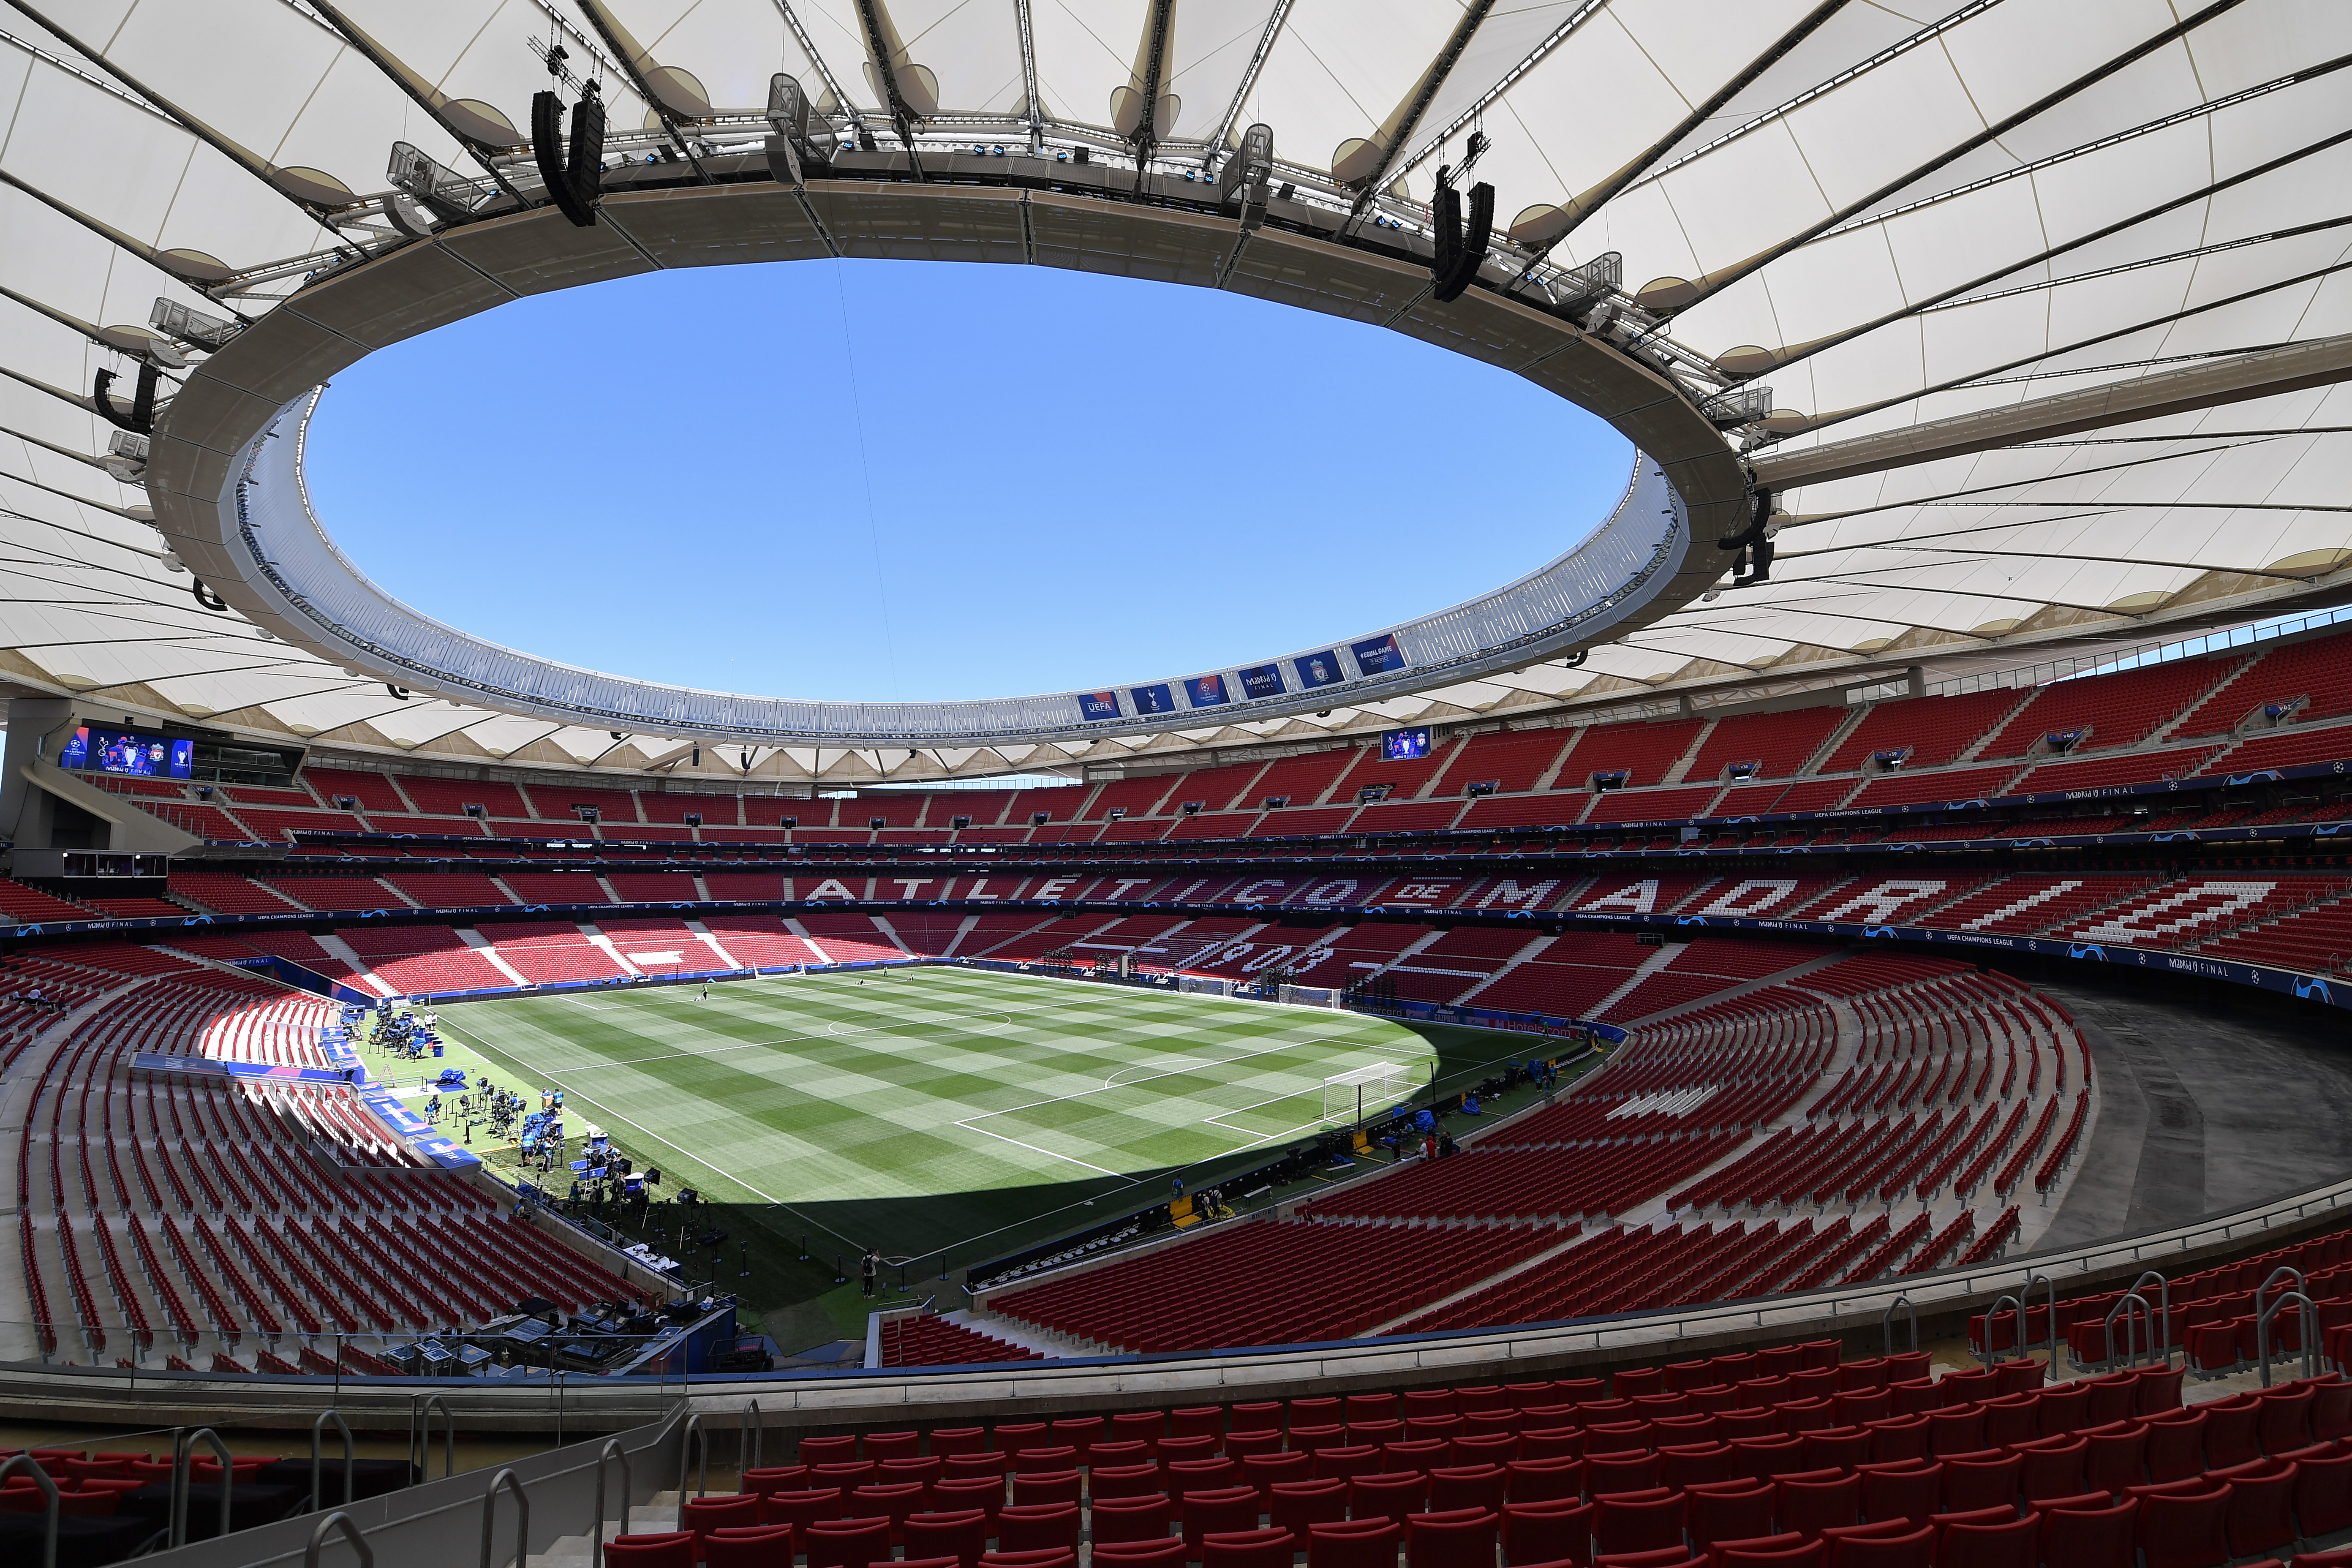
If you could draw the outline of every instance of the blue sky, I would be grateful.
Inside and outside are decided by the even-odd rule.
[[[847,699],[961,699],[1090,687],[1185,673],[1329,642],[1454,603],[1540,564],[1584,535],[1617,500],[1633,454],[1600,420],[1510,374],[1379,329],[1213,291],[1034,268],[832,260],[666,272],[522,300],[379,353],[335,379],[308,447],[312,494],[332,534],[380,584],[431,616],[535,654],[629,676],[764,694]]]

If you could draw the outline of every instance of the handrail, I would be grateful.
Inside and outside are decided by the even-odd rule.
[[[696,1497],[707,1496],[709,1436],[701,1427],[701,1413],[698,1411],[689,1415],[680,1441],[680,1468],[677,1489],[679,1521],[683,1521],[687,1496],[686,1480],[689,1452],[698,1455],[700,1461]]]
[[[184,1428],[175,1433],[171,1487],[168,1544],[173,1549],[187,1543],[186,1526],[194,1446],[200,1440],[209,1445],[220,1461],[221,1471],[218,1533],[222,1538],[231,1533],[231,1504],[235,1476],[233,1458],[224,1440],[209,1426],[190,1431]]]
[[[322,1505],[321,1488],[322,1429],[325,1423],[331,1419],[339,1430],[343,1443],[344,1506],[348,1507],[355,1499],[355,1442],[352,1429],[335,1407],[328,1406],[312,1423],[310,1441],[310,1510],[316,1512]]]
[[[747,1401],[745,1413],[751,1424],[751,1463],[748,1467],[741,1465],[740,1443],[739,1437],[739,1469],[762,1468],[764,1426],[758,1399],[755,1395]]]
[[[2112,1325],[2118,1313],[2125,1316],[2128,1350],[2126,1366],[2137,1367],[2139,1360],[2139,1347],[2136,1325],[2148,1321],[2149,1307],[2145,1299],[2135,1290],[2125,1292],[2109,1310],[2104,1321],[2107,1342],[2106,1347],[2109,1361],[2114,1359]],[[2138,1309],[2138,1318],[2135,1318],[2129,1310],[2135,1304]]]
[[[589,1533],[592,1542],[591,1568],[603,1568],[604,1554],[604,1534],[606,1463],[616,1458],[621,1465],[623,1479],[620,1500],[620,1534],[628,1534],[632,1498],[631,1472],[625,1450],[617,1436],[607,1438],[600,1450],[597,1461],[594,1493],[594,1510]]]
[[[2258,1369],[2262,1384],[2266,1388],[2271,1385],[2270,1320],[2290,1301],[2298,1302],[2298,1336],[2304,1377],[2307,1380],[2316,1375],[2317,1365],[2313,1343],[2317,1324],[2316,1309],[2311,1299],[2301,1289],[2284,1292],[2257,1317]]]
[[[2254,1302],[2258,1318],[2263,1314],[2268,1292],[2279,1280],[2282,1275],[2293,1276],[2296,1291],[2307,1293],[2307,1281],[2302,1270],[2290,1265],[2282,1264],[2274,1267],[2255,1291]]]
[[[438,1408],[444,1420],[445,1440],[445,1479],[455,1473],[455,1431],[454,1417],[446,1403],[438,1394],[411,1395],[409,1458],[414,1469],[414,1479],[422,1482],[429,1472],[431,1418],[434,1409]]]
[[[1906,1294],[1899,1294],[1888,1303],[1881,1316],[1885,1355],[1890,1357],[1895,1354],[1892,1325],[1893,1314],[1897,1307],[1901,1307],[1906,1314],[1909,1323],[1912,1352],[1916,1353],[1919,1348],[1917,1314],[1916,1307]]]
[[[56,1568],[57,1547],[61,1504],[59,1488],[29,1453],[18,1453],[0,1463],[0,1482],[21,1467],[29,1471],[46,1498],[46,1527],[42,1568]]]
[[[2154,1279],[2159,1287],[2159,1306],[2162,1326],[2160,1335],[2153,1332],[2151,1338],[2154,1347],[2160,1347],[2164,1365],[2169,1368],[2172,1347],[2170,1342],[2171,1322],[2169,1312],[2168,1282],[2161,1271],[2148,1269],[2144,1271],[2131,1283],[2130,1291],[2138,1292],[2147,1281]]]
[[[2058,1353],[2058,1341],[2055,1328],[2058,1313],[2058,1301],[2054,1279],[2046,1272],[2030,1271],[2020,1293],[2021,1300],[2025,1302],[2028,1317],[2021,1331],[2021,1353],[2024,1351],[2023,1330],[2030,1327],[2030,1300],[2033,1284],[2038,1280],[2046,1288],[2046,1308],[2044,1348],[2051,1372],[2054,1375]]]
[[[527,1568],[530,1506],[523,1484],[511,1468],[501,1468],[491,1479],[484,1494],[480,1545],[479,1568],[491,1568],[497,1504],[500,1487],[504,1486],[513,1493],[518,1509],[518,1531],[513,1568]]]
[[[2024,1306],[2018,1297],[2005,1293],[1997,1298],[1980,1320],[1984,1324],[1985,1365],[1990,1368],[1999,1364],[2000,1354],[1996,1338],[1997,1317],[2004,1302],[2011,1304],[2016,1316],[2020,1356],[2025,1355],[2024,1342],[2027,1328]]]
[[[346,1512],[339,1510],[324,1516],[314,1529],[304,1552],[304,1568],[317,1568],[329,1529],[339,1526],[359,1557],[361,1568],[373,1568],[373,1552],[360,1529]]]

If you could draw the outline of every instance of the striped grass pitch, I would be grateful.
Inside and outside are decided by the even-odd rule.
[[[967,1262],[997,1234],[1066,1207],[1076,1210],[1200,1163],[1310,1134],[1321,1126],[1325,1078],[1382,1061],[1405,1064],[1425,1083],[1433,1050],[1424,1037],[1391,1021],[1339,1012],[945,967],[772,978],[712,985],[707,1002],[689,985],[500,1000],[444,1009],[444,1029],[529,1088],[562,1087],[572,1135],[588,1121],[715,1203],[782,1205],[802,1226],[905,1257],[952,1250]]]

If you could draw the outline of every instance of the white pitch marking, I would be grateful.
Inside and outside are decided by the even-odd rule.
[[[1125,1179],[1122,1173],[1111,1170],[984,1129],[971,1125],[972,1119],[955,1121],[953,1125],[1018,1146],[1054,1159],[1062,1160],[1114,1178]]]
[[[1308,1037],[1257,1051],[1227,1058],[1162,1058],[1161,1061],[1192,1062],[1195,1066],[1176,1068],[1154,1073],[1154,1077],[1177,1076],[1198,1068],[1222,1066],[1259,1055],[1276,1054],[1281,1051],[1327,1042],[1355,1043],[1344,1036],[1320,1036]],[[1122,1074],[1159,1065],[1155,1063],[1145,1062],[1117,1069],[1104,1080],[1104,1089],[1132,1086],[1118,1082]],[[1149,1079],[1133,1080],[1140,1083]]]

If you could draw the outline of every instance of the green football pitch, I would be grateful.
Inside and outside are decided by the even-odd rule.
[[[1356,1014],[940,966],[935,968],[769,978],[698,987],[675,986],[471,1003],[443,1010],[443,1033],[511,1087],[563,1089],[570,1132],[593,1121],[635,1158],[663,1166],[667,1191],[691,1184],[713,1203],[758,1212],[776,1234],[809,1236],[812,1252],[877,1245],[893,1258],[946,1254],[959,1265],[1166,1195],[1171,1173],[1187,1172],[1189,1187],[1322,1127],[1325,1078],[1384,1062],[1410,1069],[1412,1083],[1426,1084],[1444,1044],[1446,1077],[1489,1055],[1393,1022]]]

